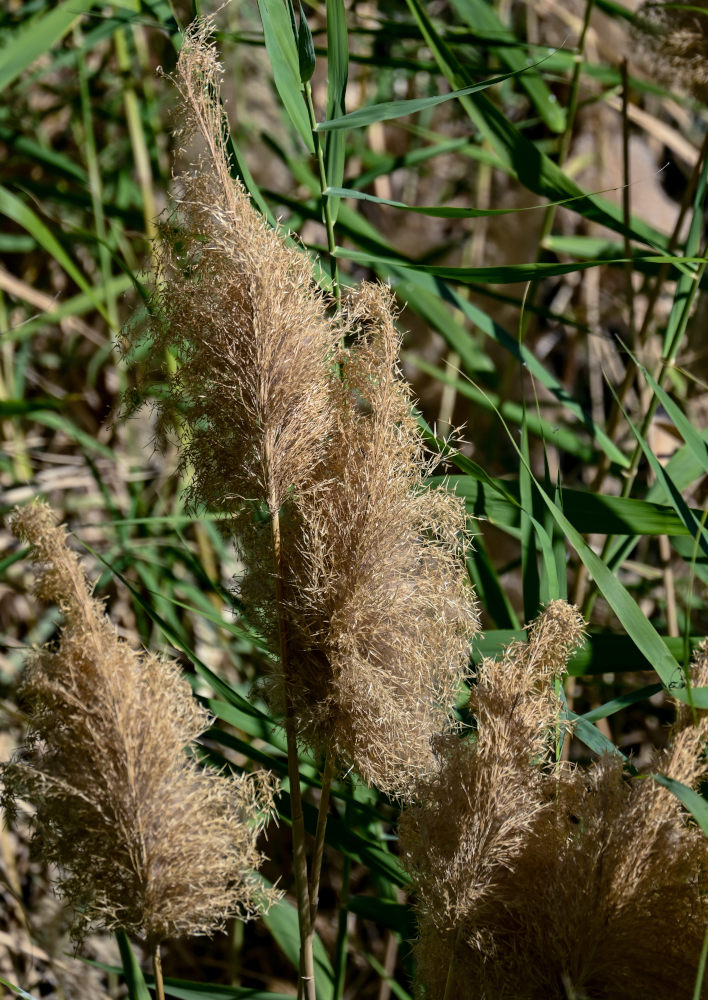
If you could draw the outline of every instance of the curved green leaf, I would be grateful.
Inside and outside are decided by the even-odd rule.
[[[423,98],[389,101],[361,108],[339,118],[318,123],[315,131],[322,132],[363,127],[378,122],[404,117],[436,106],[451,100],[477,93],[523,72],[517,70],[444,94]]]
[[[271,61],[275,84],[287,113],[310,153],[314,154],[314,145],[306,107],[302,94],[298,49],[289,16],[282,0],[257,0],[262,22],[266,47]]]
[[[9,84],[36,59],[50,49],[70,31],[73,25],[83,13],[93,6],[93,0],[64,0],[45,13],[30,20],[3,39],[3,46],[0,52],[0,90]]]
[[[703,832],[708,836],[708,801],[694,790],[677,780],[662,774],[656,773],[650,776],[656,782],[671,791],[682,804],[691,814],[698,824]]]

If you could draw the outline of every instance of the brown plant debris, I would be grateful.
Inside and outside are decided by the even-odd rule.
[[[677,85],[694,94],[700,101],[708,98],[708,2],[704,0],[692,0],[691,4],[682,5],[669,2],[657,2],[651,1],[643,4],[639,9],[634,24],[633,37],[646,52],[648,69],[654,76],[658,74],[667,86]]]
[[[367,782],[403,795],[414,777],[435,766],[430,739],[446,728],[454,693],[467,671],[469,638],[476,628],[475,604],[462,557],[467,540],[463,502],[441,490],[425,489],[424,478],[439,456],[426,456],[407,387],[398,370],[399,343],[389,290],[369,284],[346,296],[338,313],[315,284],[307,255],[272,230],[254,210],[240,184],[231,179],[224,137],[226,127],[218,96],[221,69],[203,26],[192,29],[180,53],[175,82],[183,99],[177,113],[182,143],[198,135],[203,149],[194,167],[178,174],[175,214],[161,230],[153,311],[146,331],[155,353],[173,352],[179,364],[158,376],[169,387],[159,404],[162,425],[176,422],[182,433],[184,467],[193,470],[189,492],[193,505],[227,513],[244,568],[239,590],[250,617],[280,659],[265,687],[272,704],[291,719],[298,738],[318,750],[333,752],[343,767],[354,766]]]
[[[11,524],[18,537],[30,544],[37,566],[36,594],[44,601],[57,603],[65,619],[57,647],[38,650],[30,655],[19,693],[29,713],[29,733],[21,752],[3,768],[3,803],[12,813],[21,799],[34,806],[35,838],[44,859],[59,865],[59,890],[76,911],[74,932],[81,938],[92,927],[121,928],[153,944],[172,936],[212,933],[234,914],[246,919],[271,901],[254,872],[261,860],[255,840],[272,812],[274,782],[269,774],[234,776],[201,768],[185,750],[209,725],[209,717],[197,704],[177,664],[135,650],[119,639],[100,603],[92,597],[78,558],[68,547],[65,528],[57,526],[50,507],[38,503],[14,512]]]
[[[418,894],[419,938],[416,949],[419,984],[428,998],[470,1000],[636,1000],[692,996],[700,951],[708,922],[704,881],[708,870],[708,840],[688,819],[674,796],[650,778],[627,778],[619,756],[604,756],[587,769],[554,764],[550,748],[558,708],[550,682],[582,635],[582,622],[575,608],[553,601],[533,627],[527,644],[513,643],[497,663],[485,659],[471,703],[477,714],[477,735],[463,740],[448,737],[440,747],[440,772],[419,784],[417,802],[405,812],[401,825],[402,855]],[[683,716],[668,749],[655,763],[656,770],[694,787],[704,775],[705,719],[694,725]],[[708,654],[704,648],[698,660],[704,664]]]

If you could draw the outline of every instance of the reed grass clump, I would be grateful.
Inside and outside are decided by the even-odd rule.
[[[449,738],[440,746],[440,772],[419,785],[417,802],[406,811],[401,822],[401,850],[417,891],[420,934],[416,947],[419,985],[431,1000],[564,1000],[569,997],[635,1000],[649,996],[691,996],[708,917],[704,881],[708,868],[708,850],[705,835],[690,822],[673,795],[650,778],[627,778],[620,756],[605,755],[587,769],[555,763],[550,748],[559,705],[550,682],[583,632],[579,614],[562,602],[552,602],[531,631],[528,644],[512,644],[498,663],[484,661],[471,702],[477,716],[477,733],[464,740]],[[681,713],[667,751],[656,760],[654,769],[694,787],[705,773],[704,745],[708,726]],[[705,646],[693,670],[696,682],[705,682]]]
[[[30,545],[37,567],[36,594],[44,601],[57,604],[64,618],[58,645],[31,653],[19,693],[28,710],[29,730],[23,749],[3,768],[3,803],[12,813],[22,799],[32,804],[35,838],[44,859],[58,865],[58,887],[75,912],[74,932],[80,939],[90,928],[122,929],[154,946],[168,937],[213,933],[229,916],[250,917],[277,897],[264,889],[255,872],[262,859],[255,841],[272,813],[275,787],[270,774],[229,775],[202,768],[187,750],[210,723],[208,714],[199,707],[176,664],[133,648],[119,638],[100,603],[93,597],[77,556],[68,548],[65,529],[57,525],[50,507],[38,503],[16,511],[10,522],[15,534]]]

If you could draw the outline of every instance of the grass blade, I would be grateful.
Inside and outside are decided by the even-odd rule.
[[[139,964],[136,958],[127,935],[122,931],[118,931],[116,936],[123,965],[123,973],[129,993],[130,1000],[152,1000]]]
[[[319,132],[324,132],[363,127],[378,122],[400,118],[429,109],[453,99],[457,99],[479,92],[519,74],[528,68],[521,69],[497,76],[482,82],[464,87],[445,94],[422,98],[389,101],[361,108],[339,118],[318,123],[315,129]]]
[[[36,17],[24,24],[9,37],[5,38],[0,55],[0,89],[4,89],[11,82],[40,56],[49,50],[68,33],[84,12],[93,6],[93,0],[64,0],[47,13]]]
[[[655,781],[672,792],[681,803],[691,814],[705,835],[708,836],[708,802],[699,793],[677,780],[662,774],[655,773],[650,776]]]
[[[281,0],[257,0],[264,31],[265,44],[272,64],[274,81],[278,92],[289,117],[310,153],[314,154],[314,146],[307,111],[302,92],[302,83],[300,77],[298,49],[286,7]]]

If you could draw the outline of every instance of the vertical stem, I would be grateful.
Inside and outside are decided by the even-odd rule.
[[[629,99],[628,72],[627,58],[621,61],[622,97],[622,151],[623,173],[623,221],[628,230],[631,222],[630,160],[628,107]],[[624,253],[626,260],[624,268],[630,339],[635,350],[635,332],[634,297],[632,281],[633,266],[631,259],[631,242],[627,231],[624,235]]]
[[[309,888],[311,930],[314,934],[314,926],[317,913],[319,886],[324,847],[327,818],[334,767],[333,760],[333,755],[329,749],[326,755],[322,783],[314,851],[312,859]]]
[[[327,234],[328,251],[333,293],[335,297],[338,309],[341,301],[341,291],[338,278],[338,266],[335,254],[336,246],[334,231],[334,225],[329,198],[325,192],[328,186],[327,182],[323,151],[320,134],[316,129],[317,124],[310,82],[305,83],[305,95],[309,118],[317,160],[323,216]]]
[[[346,973],[348,942],[348,908],[351,868],[351,859],[345,855],[343,861],[340,897],[340,904],[337,935],[334,958],[334,975],[333,1000],[341,1000],[344,989]]]
[[[316,1000],[313,951],[313,936],[311,930],[305,831],[300,783],[299,764],[288,669],[287,631],[284,612],[281,536],[278,505],[272,496],[269,500],[271,520],[279,630],[281,666],[285,680],[286,714],[286,730],[288,761],[288,772],[290,787],[294,871],[301,949],[298,996],[302,993],[307,1000]]]
[[[160,949],[160,945],[158,942],[153,950],[152,960],[155,983],[155,990],[156,1000],[165,1000],[165,996],[162,969]]]

